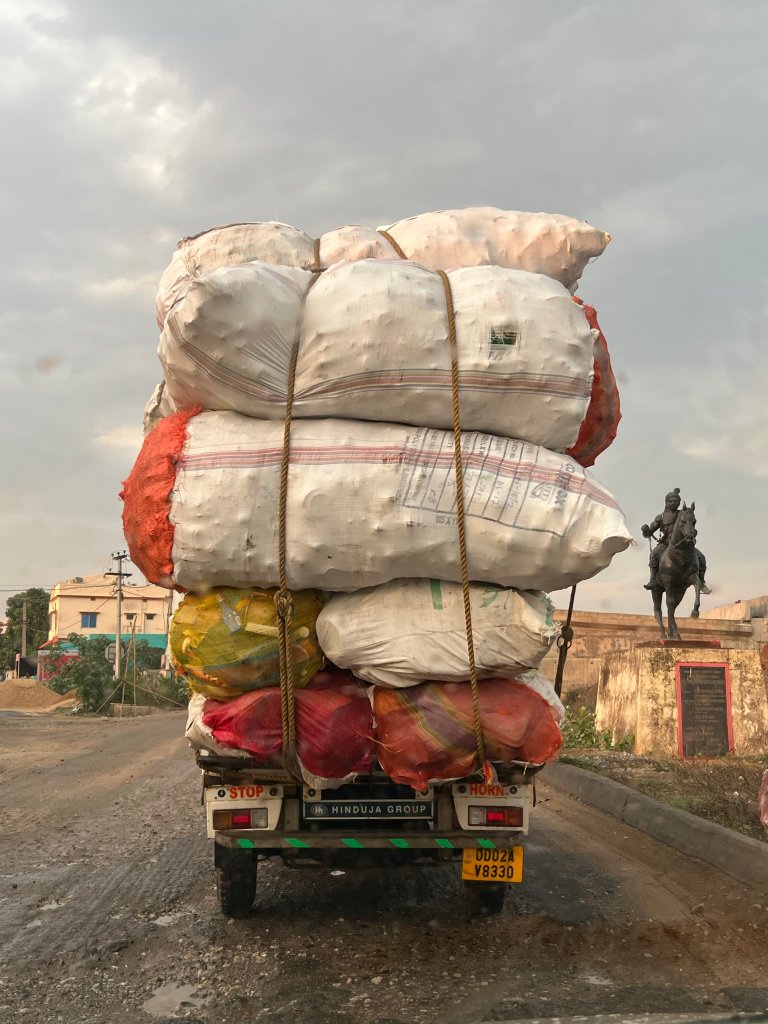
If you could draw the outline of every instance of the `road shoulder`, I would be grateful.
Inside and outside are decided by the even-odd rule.
[[[686,854],[711,864],[741,883],[764,890],[768,888],[768,845],[681,810],[673,808],[609,778],[571,765],[553,763],[541,773],[541,781],[615,817],[625,823]]]

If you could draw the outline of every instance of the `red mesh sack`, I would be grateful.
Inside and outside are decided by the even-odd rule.
[[[171,493],[176,483],[176,469],[184,450],[188,421],[202,410],[196,409],[176,413],[162,419],[145,440],[136,462],[119,495],[124,502],[123,519],[124,534],[130,550],[132,559],[148,580],[171,589],[173,566],[172,554],[174,531],[170,516]]]
[[[394,781],[422,789],[430,782],[466,777],[478,768],[473,722],[471,686],[467,683],[430,683],[402,689],[374,688],[373,707],[379,745],[378,757],[383,769]],[[553,710],[543,697],[526,685],[510,679],[497,678],[479,681],[480,711],[486,756],[490,761],[504,763],[516,761],[540,764],[550,760],[562,745],[562,737]]]
[[[600,328],[595,309],[576,297],[575,301],[583,308],[590,327],[598,333],[594,346],[594,376],[587,414],[581,426],[577,440],[567,453],[585,468],[592,466],[598,457],[615,439],[621,415],[619,391],[612,367],[607,342]]]
[[[335,669],[316,674],[306,689],[295,691],[297,723],[297,750],[302,767],[314,776],[324,779],[342,779],[354,774],[369,771],[375,754],[371,707],[365,692],[350,673]],[[281,767],[282,735],[280,692],[276,686],[250,692],[226,702],[207,700],[202,722],[209,728],[218,743],[248,752],[263,767]]]

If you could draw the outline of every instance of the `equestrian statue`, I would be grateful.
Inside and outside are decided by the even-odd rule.
[[[684,502],[681,509],[680,489],[676,488],[666,495],[664,510],[649,524],[645,524],[640,528],[644,537],[658,541],[652,550],[649,561],[650,579],[644,588],[652,592],[654,613],[660,629],[662,638],[681,639],[674,614],[688,587],[693,586],[695,590],[695,601],[691,617],[699,617],[700,595],[712,593],[705,583],[707,565],[704,554],[695,547],[696,537],[695,501],[688,507]],[[662,593],[666,596],[668,631],[664,626],[661,607]],[[655,536],[657,530],[660,534],[659,538]]]

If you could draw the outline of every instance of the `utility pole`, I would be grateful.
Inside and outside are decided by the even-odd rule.
[[[108,576],[115,576],[117,579],[117,627],[115,651],[115,666],[114,670],[115,678],[119,679],[121,671],[121,658],[122,612],[122,599],[123,595],[122,580],[133,574],[122,570],[122,561],[129,560],[129,556],[127,552],[112,552],[112,559],[117,561],[118,567],[117,571],[109,571],[104,574]]]
[[[22,599],[22,613],[21,636],[21,658],[22,660],[26,658],[27,650],[27,599]]]

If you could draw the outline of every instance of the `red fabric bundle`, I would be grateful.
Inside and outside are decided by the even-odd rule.
[[[379,745],[378,758],[384,770],[394,781],[422,789],[431,781],[460,778],[471,774],[478,768],[472,709],[472,692],[469,683],[430,683],[401,689],[374,688],[373,708]],[[543,697],[526,685],[510,679],[496,678],[479,681],[480,709],[486,756],[490,761],[543,763],[551,759],[562,744],[562,738],[553,710]]]
[[[298,755],[303,767],[311,774],[324,779],[342,779],[352,774],[369,771],[375,752],[370,702],[364,690],[349,672],[334,669],[317,673],[305,689],[295,691]],[[282,747],[281,707],[279,687],[270,687],[250,692],[226,702],[207,700],[202,722],[210,728],[215,739],[221,744],[248,752],[264,767],[279,767]]]
[[[600,328],[595,309],[576,296],[575,301],[583,308],[590,327],[598,333],[594,348],[594,375],[590,402],[586,416],[581,426],[577,440],[567,453],[585,468],[592,466],[597,458],[615,439],[621,414],[618,386],[613,372],[607,342]]]

